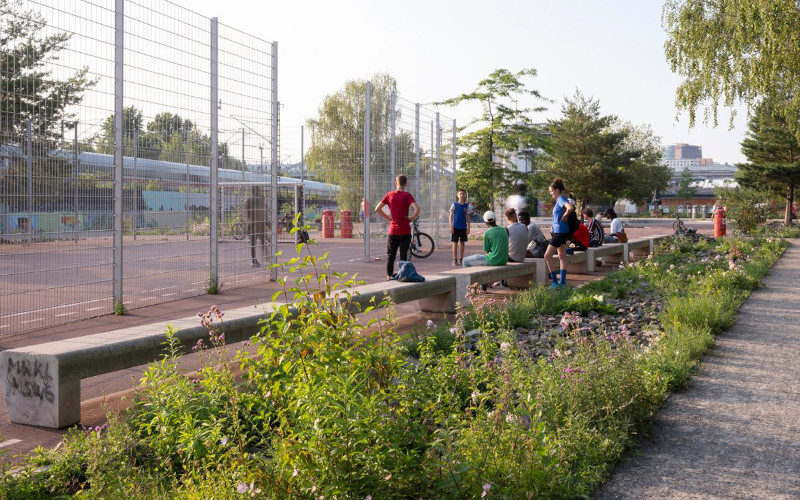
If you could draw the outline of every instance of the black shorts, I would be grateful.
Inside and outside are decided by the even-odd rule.
[[[460,241],[465,242],[468,240],[466,229],[454,228],[451,237],[451,242],[456,242]]]
[[[552,233],[552,237],[549,244],[554,247],[557,248],[565,244],[569,241],[570,235],[569,233]]]

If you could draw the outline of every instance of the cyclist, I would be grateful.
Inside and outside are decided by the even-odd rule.
[[[406,191],[407,177],[401,174],[396,177],[396,189],[387,193],[374,209],[377,214],[390,222],[387,246],[387,254],[388,258],[386,270],[387,282],[394,273],[394,265],[398,249],[400,253],[400,260],[408,261],[408,251],[411,240],[411,230],[410,223],[419,216],[420,210],[413,196]],[[382,208],[388,206],[391,215],[387,214]],[[408,214],[410,208],[414,209],[410,217]]]

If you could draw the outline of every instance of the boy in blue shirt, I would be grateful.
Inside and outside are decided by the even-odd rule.
[[[470,224],[468,215],[469,207],[467,200],[467,192],[463,189],[458,189],[457,193],[458,199],[451,206],[449,212],[449,218],[452,247],[453,265],[461,265],[463,260],[465,250],[465,246],[470,230]],[[460,243],[460,258],[458,250],[459,241]]]

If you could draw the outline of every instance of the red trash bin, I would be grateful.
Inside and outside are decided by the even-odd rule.
[[[322,238],[334,238],[334,210],[323,210],[322,215]]]
[[[341,238],[353,238],[353,227],[352,212],[348,210],[341,210]]]

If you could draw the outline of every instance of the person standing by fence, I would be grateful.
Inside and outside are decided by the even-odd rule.
[[[387,193],[374,209],[377,214],[390,222],[388,235],[386,276],[388,282],[394,273],[394,265],[398,249],[400,253],[400,260],[408,261],[408,251],[411,240],[411,230],[410,223],[419,216],[420,210],[413,196],[406,191],[407,179],[406,175],[397,175],[396,180],[396,189]],[[387,215],[382,207],[388,206],[391,215]],[[409,208],[413,208],[413,213],[409,217]]]
[[[452,247],[453,265],[461,265],[464,256],[465,248],[465,242],[467,241],[470,230],[470,223],[468,215],[468,211],[469,205],[466,200],[467,194],[464,189],[458,189],[457,193],[458,199],[451,205],[449,213],[450,228]],[[460,258],[458,251],[460,241]]]
[[[266,260],[267,255],[266,240],[266,228],[267,216],[265,200],[262,195],[260,186],[253,186],[251,189],[251,195],[245,202],[245,209],[248,225],[248,231],[250,242],[251,263],[254,268],[262,266],[256,257],[256,241],[260,239],[263,252],[263,256]]]

